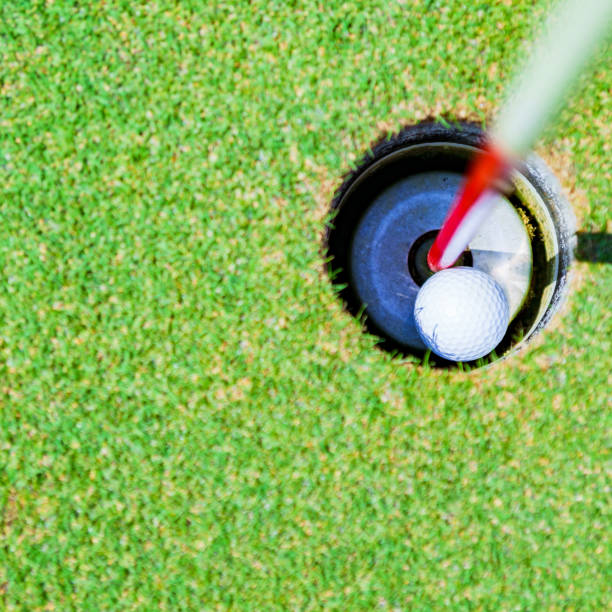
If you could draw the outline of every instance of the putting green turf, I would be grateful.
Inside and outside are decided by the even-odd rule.
[[[602,610],[610,602],[610,350],[612,289],[608,238],[583,236],[571,298],[564,314],[529,350],[485,372],[438,372],[383,354],[342,309],[321,269],[320,240],[327,205],[343,174],[380,135],[431,114],[486,119],[500,103],[506,86],[550,2],[270,2],[105,2],[88,9],[72,1],[5,2],[0,9],[0,251],[0,603],[6,610]],[[580,230],[592,234],[610,231],[610,46],[600,54],[594,72],[537,147],[559,175],[576,207]]]

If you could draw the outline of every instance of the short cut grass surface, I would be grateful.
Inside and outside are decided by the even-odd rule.
[[[485,372],[438,371],[383,353],[343,309],[324,273],[320,245],[327,206],[343,175],[376,138],[429,115],[489,120],[551,2],[345,1],[78,2],[17,0],[0,5],[0,599],[6,610],[603,610],[610,602],[610,383],[611,357],[609,224],[611,139],[609,45],[599,55],[593,71],[537,146],[562,180],[587,239],[574,269],[574,289],[564,314],[529,350]]]

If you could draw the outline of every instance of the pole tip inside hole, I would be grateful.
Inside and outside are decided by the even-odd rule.
[[[426,280],[434,274],[427,264],[427,255],[440,229],[436,229],[427,232],[418,237],[409,248],[407,263],[409,272],[414,281],[418,286],[422,286]],[[473,260],[471,252],[467,249],[461,255],[452,267],[464,266],[469,267],[473,267]]]

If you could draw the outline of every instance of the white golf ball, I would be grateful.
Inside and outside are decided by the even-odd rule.
[[[416,299],[414,313],[417,329],[425,345],[440,357],[455,361],[471,361],[487,355],[496,347],[505,335],[509,322],[509,307],[508,300],[503,289],[491,276],[477,269],[466,267],[457,267],[440,271],[429,278],[421,287]]]

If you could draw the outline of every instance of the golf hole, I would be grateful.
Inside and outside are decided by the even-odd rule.
[[[425,257],[461,183],[469,161],[485,141],[482,129],[476,124],[428,121],[406,127],[398,133],[373,144],[355,169],[345,176],[332,201],[323,244],[330,279],[349,313],[363,320],[365,332],[378,336],[380,348],[401,356],[414,355],[437,367],[457,367],[455,363],[427,353],[414,325],[413,308],[419,288],[431,274],[426,264]],[[467,364],[472,367],[490,364],[518,351],[546,327],[566,296],[568,275],[575,244],[575,221],[569,204],[562,194],[558,181],[538,156],[530,156],[502,187],[493,213],[456,264],[480,269],[494,277],[503,287],[510,302],[511,320],[506,334],[494,351],[481,360]]]

